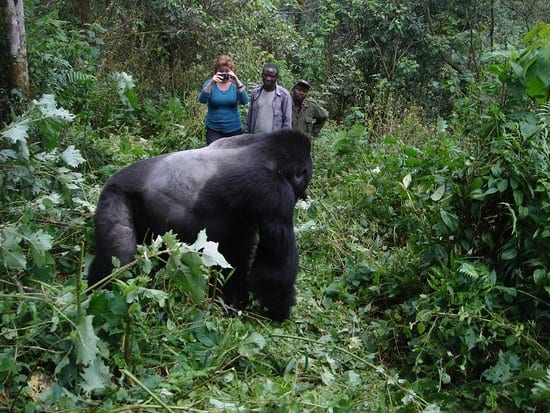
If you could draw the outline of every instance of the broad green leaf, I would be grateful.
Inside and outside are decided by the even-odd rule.
[[[539,79],[548,87],[550,87],[550,44],[540,50],[539,49],[538,58],[536,64],[534,68]]]
[[[175,285],[183,292],[190,295],[191,299],[198,304],[202,302],[206,299],[206,287],[208,274],[202,273],[198,267],[194,272],[190,267],[185,266],[181,266],[180,270],[182,276],[178,277]]]
[[[524,219],[525,218],[529,215],[530,211],[528,207],[523,206],[519,206],[518,211],[518,216],[520,219]]]
[[[207,240],[206,232],[205,230],[201,230],[198,235],[195,243],[191,245],[191,248],[196,251],[202,251],[201,262],[208,267],[215,266],[217,265],[223,268],[231,268],[231,266],[226,260],[223,255],[218,252],[218,243],[213,242]]]
[[[418,149],[415,148],[410,146],[408,146],[403,149],[403,150],[406,155],[410,157],[414,157],[414,158],[418,157],[419,152]]]
[[[94,316],[88,315],[81,320],[77,328],[76,333],[74,336],[74,341],[76,352],[77,362],[85,366],[92,365],[96,359],[96,358],[99,353],[98,345],[99,339],[95,333],[92,322]]]
[[[497,188],[499,192],[503,193],[508,187],[508,180],[506,179],[501,179],[497,180]]]
[[[130,304],[135,302],[139,302],[141,297],[151,299],[157,303],[160,307],[164,307],[165,302],[168,297],[167,293],[163,291],[141,287],[134,285],[129,285],[127,290],[126,297],[126,303]]]
[[[538,133],[540,130],[539,126],[536,123],[536,119],[533,119],[533,122],[529,122],[523,121],[519,123],[520,129],[520,130],[522,137],[526,139]]]
[[[22,248],[19,244],[22,241],[23,237],[15,228],[4,228],[0,234],[0,258],[2,258],[6,267],[16,270],[26,270],[27,262],[25,254]]]
[[[502,350],[499,354],[499,359],[497,363],[492,367],[484,371],[481,375],[488,380],[493,383],[506,383],[510,381],[514,378],[514,372],[519,370],[520,366],[519,358],[515,354],[511,353],[503,353]]]
[[[465,333],[461,338],[461,340],[466,346],[468,350],[470,350],[476,346],[478,339],[477,340],[477,335],[473,329],[472,328],[468,328]]]
[[[33,105],[39,109],[43,116],[48,117],[61,119],[65,121],[72,121],[75,116],[66,110],[62,108],[57,108],[57,106],[54,95],[50,94],[44,94],[39,101],[33,100]]]
[[[417,313],[416,318],[417,320],[425,322],[429,322],[432,319],[433,315],[433,311],[428,309],[422,309],[424,310],[421,310]]]
[[[515,62],[510,62],[510,65],[515,74],[519,79],[523,79],[523,66]]]
[[[96,357],[90,365],[83,368],[81,375],[84,381],[81,385],[82,390],[87,394],[101,395],[111,384],[111,375],[108,368],[100,358]]]
[[[491,187],[487,189],[484,193],[484,195],[490,195],[495,193],[499,190],[495,187]]]
[[[458,217],[454,214],[447,211],[443,209],[440,210],[440,215],[443,221],[450,231],[455,231],[458,227]]]
[[[517,249],[513,248],[511,248],[506,250],[501,254],[501,258],[504,260],[511,260],[515,258],[518,254],[518,253]]]
[[[544,83],[539,77],[532,77],[527,80],[526,85],[526,90],[529,96],[533,97],[540,103],[546,103],[548,96],[548,87]]]
[[[522,192],[518,190],[514,190],[513,193],[514,200],[516,205],[519,206],[523,204],[523,194]]]
[[[254,332],[251,334],[242,341],[239,347],[239,354],[244,357],[252,357],[260,353],[265,346],[266,342],[265,338],[261,334]]]
[[[126,97],[126,101],[129,106],[134,109],[139,109],[140,105],[136,94],[135,94],[133,90],[129,89],[128,89],[124,91],[124,96]]]
[[[7,139],[9,143],[13,144],[21,142],[26,144],[29,125],[28,121],[26,120],[10,125],[7,129],[1,132],[0,135]]]
[[[62,152],[61,157],[66,164],[73,168],[85,162],[85,160],[81,155],[80,151],[77,149],[75,149],[74,145],[71,145],[68,147]]]
[[[219,411],[236,412],[241,411],[234,403],[230,402],[223,402],[219,400],[210,397],[209,402],[214,408],[221,410]]]
[[[550,274],[545,271],[547,270],[540,268],[536,270],[535,270],[533,274],[533,278],[536,285],[544,285],[547,279],[550,279]]]
[[[422,410],[422,413],[441,413],[441,408],[435,403],[431,404],[430,404],[423,409],[425,410]],[[442,382],[446,384],[444,380],[442,378]],[[449,377],[449,383],[450,381],[450,375]]]
[[[42,229],[37,231],[26,236],[26,240],[30,245],[30,250],[35,264],[40,266],[44,264],[45,253],[51,249],[52,245],[53,237],[46,233]]]
[[[3,256],[4,264],[9,268],[16,270],[22,270],[26,269],[27,263],[26,257],[23,250],[20,246],[12,246],[11,248],[3,251]]]
[[[96,290],[91,297],[87,312],[88,314],[93,315],[98,323],[106,323],[112,326],[120,326],[123,322],[128,313],[128,305],[124,295],[119,291]]]
[[[475,200],[483,200],[485,197],[485,192],[480,189],[474,189],[470,194],[471,198]]]
[[[47,117],[40,120],[36,123],[45,142],[45,146],[46,150],[51,151],[58,147],[59,142],[59,138],[63,129],[64,129],[66,124],[64,120],[60,118]]]
[[[432,193],[431,198],[432,200],[436,202],[440,200],[443,196],[445,192],[445,186],[446,185],[442,184]]]
[[[6,139],[9,143],[14,144],[18,144],[21,155],[22,156],[27,159],[29,156],[29,150],[27,144],[27,137],[29,126],[28,120],[25,120],[12,125],[7,129],[1,132],[0,135]]]
[[[2,373],[7,373],[12,372],[16,370],[15,355],[15,348],[5,348],[0,354],[0,378],[2,378],[6,375]]]
[[[411,183],[412,179],[411,174],[408,174],[403,178],[402,183],[405,189],[407,189]]]
[[[121,102],[126,105],[130,109],[135,109],[139,108],[137,97],[133,91],[133,89],[135,86],[135,82],[131,76],[124,72],[117,72],[112,75],[117,85],[117,89]]]

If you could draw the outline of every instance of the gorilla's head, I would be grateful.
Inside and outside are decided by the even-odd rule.
[[[306,198],[306,190],[312,178],[311,142],[308,136],[298,131],[286,130],[282,130],[270,135],[270,139],[265,142],[270,144],[263,147],[263,149],[269,151],[270,157],[275,163],[274,167],[288,182],[291,186],[295,194],[296,200]]]

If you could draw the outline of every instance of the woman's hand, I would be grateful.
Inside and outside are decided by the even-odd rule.
[[[243,84],[238,78],[236,74],[231,70],[229,71],[228,72],[231,80],[239,89],[240,85],[242,88]]]
[[[219,72],[215,74],[214,75],[212,78],[212,82],[215,83],[220,83],[224,81],[224,79],[222,77],[220,72]]]

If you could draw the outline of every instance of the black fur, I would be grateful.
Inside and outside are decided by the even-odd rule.
[[[304,196],[312,175],[309,138],[297,131],[285,130],[268,134],[244,135],[221,139],[204,148],[178,152],[140,161],[127,167],[111,177],[101,193],[95,216],[96,255],[89,270],[88,282],[91,286],[109,275],[112,270],[112,256],[119,258],[122,264],[132,261],[138,243],[142,242],[148,235],[162,234],[173,229],[183,242],[192,243],[201,229],[205,228],[209,239],[219,243],[219,250],[236,270],[223,289],[225,302],[238,310],[247,307],[250,291],[267,310],[269,318],[283,320],[289,317],[295,294],[294,283],[298,266],[298,258],[293,227],[293,212],[297,199]],[[251,265],[250,258],[258,238],[257,247]]]

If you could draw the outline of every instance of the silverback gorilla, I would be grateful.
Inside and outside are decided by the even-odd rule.
[[[312,176],[311,145],[308,136],[292,130],[285,130],[266,134],[242,135],[221,139],[204,148],[176,152],[138,161],[115,174],[107,182],[100,196],[94,219],[95,224],[96,254],[89,271],[88,283],[93,286],[112,272],[112,256],[117,257],[123,265],[132,261],[136,251],[136,245],[154,235],[159,235],[171,230],[178,234],[180,241],[192,243],[201,229],[205,228],[209,239],[219,243],[219,250],[235,270],[222,289],[225,303],[236,309],[243,309],[247,306],[250,292],[257,298],[271,319],[280,321],[289,317],[295,294],[294,283],[298,267],[298,257],[293,226],[293,214],[296,201],[303,196]]]

